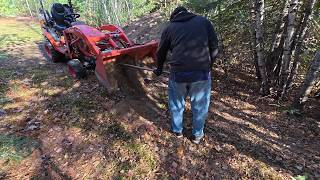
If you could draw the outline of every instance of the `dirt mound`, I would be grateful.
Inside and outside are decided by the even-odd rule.
[[[117,73],[117,82],[119,86],[122,90],[125,89],[128,93],[132,95],[137,94],[149,94],[148,96],[155,96],[157,95],[149,95],[155,93],[152,92],[156,92],[159,90],[154,89],[157,85],[155,84],[161,84],[161,87],[164,87],[163,83],[167,80],[166,77],[158,78],[153,76],[152,72],[148,71],[139,70],[131,68],[118,66]],[[165,18],[159,13],[153,13],[146,16],[136,19],[125,26],[123,28],[129,38],[134,42],[138,44],[143,44],[155,40],[159,41],[162,32],[166,25]],[[155,68],[156,64],[152,58],[148,57],[142,59],[132,59],[128,58],[119,60],[118,62],[122,62],[138,66],[144,67]]]
[[[125,26],[123,28],[131,40],[132,40],[136,43],[144,43],[153,40],[159,40],[161,35],[161,33],[165,26],[166,26],[165,17],[163,16],[159,13],[153,13],[148,15],[147,15],[137,19],[129,23]]]

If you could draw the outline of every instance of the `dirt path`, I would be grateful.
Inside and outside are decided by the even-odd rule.
[[[206,135],[205,140],[201,145],[193,145],[189,139],[191,127],[191,114],[189,105],[186,111],[185,126],[187,137],[177,141],[170,133],[170,118],[166,101],[166,77],[146,85],[141,85],[146,94],[139,94],[122,90],[109,96],[92,75],[87,80],[75,81],[69,77],[63,64],[55,64],[45,60],[41,52],[41,38],[39,34],[38,25],[24,19],[0,19],[0,173],[0,179],[119,179],[126,178],[147,179],[169,179],[173,178],[194,179],[288,179],[292,176],[304,175],[315,179],[320,178],[320,114],[318,102],[311,102],[305,115],[299,118],[287,116],[285,106],[275,103],[271,98],[259,98],[253,76],[249,76],[252,67],[245,64],[233,64],[227,73],[220,68],[215,68],[214,77],[212,103],[205,131]],[[144,21],[160,23],[152,18],[144,18],[140,25],[138,21],[128,25],[128,29],[138,29]]]

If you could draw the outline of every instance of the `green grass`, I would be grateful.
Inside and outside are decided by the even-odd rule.
[[[69,95],[63,95],[59,93],[51,97],[54,97],[50,103],[48,103],[55,107],[53,108],[59,112],[62,108],[63,109],[68,113],[70,117],[81,119],[82,120],[74,122],[68,121],[69,125],[85,129],[90,129],[88,126],[92,120],[88,119],[92,117],[92,112],[89,111],[95,109],[96,105],[94,102],[90,102],[90,99],[86,97],[76,97]]]
[[[5,69],[1,69],[0,73],[0,77],[1,79],[5,79],[9,78],[13,75],[13,71],[11,70]]]
[[[33,151],[34,149],[38,148],[40,144],[35,140],[29,137],[14,135],[10,135],[0,134],[0,159],[5,159],[6,163],[15,162],[19,162],[30,155]]]
[[[22,87],[20,83],[15,82],[13,83],[12,84],[10,87],[12,94],[19,94],[20,92],[24,92],[23,91]]]
[[[137,171],[141,172],[139,173],[144,173],[143,170],[151,171],[155,170],[157,166],[157,163],[154,157],[153,156],[152,152],[150,151],[146,145],[140,144],[134,142],[127,144],[127,146],[126,146],[130,153],[135,154],[138,156],[138,159],[141,159],[143,163],[143,168],[139,168]]]
[[[50,72],[49,73],[47,69],[36,69],[31,72],[32,74],[32,82],[37,85],[39,85],[43,82],[48,79]]]
[[[115,179],[132,179],[132,177],[139,177],[143,178],[144,177],[151,172],[156,170],[157,166],[157,162],[152,152],[147,145],[138,142],[132,141],[128,142],[122,142],[121,145],[121,149],[123,150],[120,156],[125,157],[130,157],[129,159],[123,160],[116,160],[113,172],[114,172],[113,177]]]
[[[268,179],[279,180],[283,179],[279,175],[276,170],[275,170],[267,164],[263,162],[259,161],[256,161],[255,164],[249,164],[243,168],[246,172],[247,175],[252,178],[263,179]]]
[[[113,134],[116,138],[126,141],[130,141],[132,138],[132,136],[128,133],[127,132],[123,126],[119,123],[115,123],[113,124],[112,124],[107,128],[105,133],[109,134]]]
[[[90,103],[90,99],[83,98],[79,97],[81,98],[76,98],[72,99],[71,104],[70,102],[70,106],[80,113],[80,112],[84,111],[87,111],[91,109],[94,109],[94,104]]]
[[[19,46],[24,45],[28,43],[37,41],[41,40],[41,34],[39,26],[33,23],[34,24],[28,24],[27,22],[11,23],[10,22],[6,23],[6,20],[0,20],[0,24],[7,24],[5,25],[1,25],[0,27],[1,36],[0,39],[0,48],[2,48],[10,46]],[[0,54],[4,54],[2,53],[0,53]]]
[[[75,83],[74,79],[70,76],[69,75],[65,75],[63,76],[58,78],[58,81],[56,85],[61,87],[68,88],[72,87]]]
[[[9,89],[9,88],[6,82],[4,81],[7,79],[11,77],[13,73],[9,70],[4,69],[0,71],[0,81],[1,79],[0,86],[0,107],[4,106],[8,101],[8,99],[6,95],[6,94]]]
[[[1,51],[0,52],[0,61],[4,61],[9,59],[9,54],[8,56],[5,52]],[[0,42],[1,44],[1,39]]]
[[[309,176],[306,172],[304,175],[300,175],[298,176],[292,177],[292,180],[308,180],[309,178],[308,179]]]

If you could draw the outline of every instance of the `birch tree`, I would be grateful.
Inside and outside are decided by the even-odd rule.
[[[255,4],[256,16],[255,21],[256,41],[256,47],[257,59],[259,70],[259,71],[261,78],[261,88],[260,93],[263,95],[267,95],[269,94],[268,79],[266,69],[265,57],[264,53],[263,36],[263,30],[264,12],[264,0],[255,0]]]
[[[253,57],[254,64],[256,72],[256,76],[259,82],[261,82],[261,76],[259,70],[257,53],[256,48],[256,36],[255,21],[256,17],[255,2],[253,1],[251,1],[251,16],[250,33],[251,41],[250,46],[251,44],[251,49]]]
[[[278,61],[281,54],[280,51],[282,52],[283,49],[282,48],[281,43],[284,36],[283,35],[285,27],[286,22],[287,20],[289,4],[289,0],[284,0],[282,4],[283,9],[280,15],[277,24],[276,22],[276,27],[275,32],[272,38],[272,43],[271,47],[269,51],[270,54],[268,59],[267,60],[267,67],[268,75],[271,75]]]
[[[285,90],[285,84],[287,80],[290,71],[289,67],[291,58],[292,50],[292,46],[293,35],[295,31],[295,23],[296,13],[298,5],[298,0],[291,0],[290,3],[289,11],[288,16],[288,25],[286,33],[287,34],[286,37],[284,46],[284,50],[282,58],[281,69],[281,73],[279,85],[278,95],[282,97],[283,97],[283,93]]]
[[[316,80],[319,78],[320,72],[320,49],[316,54],[314,60],[310,66],[304,81],[299,92],[294,101],[293,106],[298,109],[302,110],[305,103],[308,99],[313,87],[317,82]]]
[[[298,32],[298,38],[294,54],[294,58],[293,63],[289,77],[285,85],[285,89],[284,94],[286,94],[288,90],[291,86],[294,78],[297,73],[298,68],[300,64],[301,58],[300,56],[302,52],[302,49],[303,41],[305,38],[308,27],[308,24],[312,15],[314,6],[316,1],[317,0],[310,0],[306,2],[304,12],[302,24],[301,23],[300,28]]]
[[[28,0],[25,0],[27,6],[31,17],[33,17],[33,14],[29,4]]]

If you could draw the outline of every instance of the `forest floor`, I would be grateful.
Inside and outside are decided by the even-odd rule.
[[[185,115],[185,138],[178,139],[170,133],[170,118],[167,105],[166,85],[167,77],[164,76],[147,84],[141,84],[142,93],[121,89],[111,96],[99,85],[93,73],[85,80],[75,81],[68,75],[66,65],[47,61],[42,54],[43,41],[38,24],[24,18],[0,19],[0,166],[0,179],[159,179],[292,179],[290,177],[320,179],[320,103],[313,98],[307,105],[306,112],[300,117],[289,116],[290,110],[287,103],[278,103],[270,97],[261,98],[258,93],[252,66],[236,53],[234,58],[238,58],[238,62],[229,63],[228,68],[222,68],[217,64],[213,74],[212,102],[205,130],[206,135],[202,144],[196,145],[190,141],[191,119],[190,105],[188,103]],[[151,17],[145,17],[124,28],[135,41],[156,38],[147,33],[159,34],[161,21]]]

